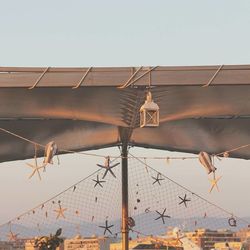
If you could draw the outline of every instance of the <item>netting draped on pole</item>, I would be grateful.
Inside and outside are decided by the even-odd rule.
[[[51,199],[28,211],[0,227],[0,239],[6,239],[9,233],[18,234],[18,238],[29,238],[37,236],[46,235],[56,231],[57,228],[62,228],[64,237],[72,237],[79,233],[83,236],[102,235],[110,237],[120,237],[121,227],[121,169],[120,158],[114,160],[109,164],[112,166],[117,165],[110,171],[104,168],[100,168],[96,166],[97,170],[92,174],[59,194]],[[220,207],[213,204],[196,194],[175,182],[146,164],[143,160],[129,157],[128,161],[129,215],[129,219],[128,223],[130,230],[130,236],[133,238],[143,235],[157,235],[164,234],[172,228],[177,226],[185,230],[194,230],[198,228],[221,229],[226,229],[237,230],[248,226],[248,222],[241,219]]]

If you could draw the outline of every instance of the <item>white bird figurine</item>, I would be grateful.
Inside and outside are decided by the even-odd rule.
[[[58,152],[58,148],[55,142],[53,141],[49,142],[45,147],[45,152],[44,159],[43,163],[48,164],[53,164],[53,158],[56,154]]]
[[[215,172],[216,169],[212,163],[211,157],[208,153],[204,152],[200,152],[199,155],[199,160],[200,162],[204,167],[207,171],[208,174],[212,173],[210,172]]]

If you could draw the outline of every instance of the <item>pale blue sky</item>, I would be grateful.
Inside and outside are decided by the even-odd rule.
[[[250,30],[250,1],[211,0],[155,1],[95,1],[73,0],[69,1],[59,0],[28,1],[22,0],[0,0],[0,66],[117,66],[160,65],[200,65],[223,64],[250,64]],[[0,224],[43,201],[95,170],[97,159],[84,159],[74,155],[61,157],[62,166],[48,169],[41,183],[37,179],[27,180],[29,169],[25,166],[25,162],[17,162],[0,164],[0,193],[1,199]],[[242,195],[248,187],[250,172],[249,162],[242,160],[228,160],[218,163],[219,173],[224,176],[220,182],[221,192],[208,195],[209,185],[206,174],[198,162],[176,162],[168,166],[163,162],[154,163],[154,167],[158,169],[184,185],[239,215],[250,216],[250,198]],[[141,155],[177,155],[161,151],[145,150],[140,149],[135,152]],[[113,154],[115,150],[104,150],[104,154]]]

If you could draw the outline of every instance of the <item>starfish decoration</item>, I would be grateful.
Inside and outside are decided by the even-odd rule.
[[[109,229],[115,225],[109,225],[108,227],[108,220],[105,221],[105,226],[99,226],[100,228],[104,228],[105,229],[104,232],[104,236],[106,233],[107,230],[110,234],[112,234],[111,230]]]
[[[178,196],[180,200],[181,198],[181,202],[179,202],[179,205],[184,204],[186,208],[187,206],[187,202],[192,201],[189,199],[187,199],[187,195],[185,193],[185,196],[183,198],[179,196]]]
[[[164,213],[161,213],[156,210],[156,211],[160,216],[155,219],[155,220],[162,219],[163,224],[165,224],[165,219],[163,218],[172,218],[168,215],[165,215],[166,209],[166,207],[163,212]]]
[[[57,219],[61,217],[63,217],[65,220],[65,217],[64,212],[68,209],[66,208],[62,208],[60,204],[59,205],[59,209],[55,209],[54,212],[58,213],[57,214],[56,220]]]
[[[37,171],[40,180],[41,180],[41,176],[39,170],[39,169],[43,168],[45,172],[45,168],[46,164],[42,164],[42,166],[38,166],[37,159],[37,146],[35,143],[35,156],[34,154],[35,165],[28,163],[26,163],[27,165],[33,169],[33,171],[29,177],[29,180]]]
[[[103,185],[101,183],[107,182],[105,181],[99,180],[99,175],[97,175],[97,179],[95,180],[94,178],[93,180],[95,183],[94,188],[98,185],[103,188]]]
[[[164,180],[164,178],[160,178],[161,176],[161,174],[159,173],[157,173],[157,177],[150,176],[155,180],[152,184],[155,185],[153,184],[158,183],[160,185],[161,185],[160,181]]]
[[[9,234],[7,235],[10,242],[11,241],[16,241],[17,240],[17,236],[20,234],[15,234],[10,230]]]
[[[236,227],[237,226],[237,222],[235,218],[234,217],[230,217],[228,220],[228,224],[232,227]]]
[[[112,168],[113,168],[120,164],[121,163],[117,163],[111,166],[110,163],[110,158],[108,155],[106,158],[105,164],[103,165],[98,164],[96,165],[102,168],[106,169],[104,174],[102,178],[103,180],[109,171],[115,179],[116,177],[113,171],[112,172]]]
[[[130,231],[131,229],[133,232],[133,229],[132,229],[135,225],[135,221],[132,217],[128,217],[127,223]]]
[[[209,191],[210,194],[214,188],[215,186],[217,190],[219,193],[219,189],[217,183],[221,178],[223,176],[221,176],[217,178],[214,177],[213,179],[210,179],[211,187]]]
[[[176,243],[177,247],[179,245],[181,245],[182,247],[183,243],[178,236],[176,239]]]
[[[37,171],[37,173],[39,178],[41,181],[41,176],[39,171],[41,168],[45,168],[45,164],[42,164],[42,166],[38,166],[37,161],[36,155],[34,158],[35,160],[35,165],[28,163],[25,164],[27,165],[33,169],[33,171],[29,177],[29,179],[33,177]]]

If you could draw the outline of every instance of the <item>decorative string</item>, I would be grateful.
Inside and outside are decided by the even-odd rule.
[[[171,231],[170,227],[185,227],[185,229],[194,230],[198,227],[205,227],[211,229],[225,228],[238,229],[249,226],[249,222],[243,219],[237,217],[233,214],[198,195],[166,176],[136,157],[130,154],[129,165],[129,217],[136,223],[130,227],[130,235],[134,240],[138,236],[145,236],[150,237],[157,242],[151,234],[158,235],[166,232],[166,226]],[[34,237],[40,235],[46,235],[53,232],[59,227],[63,229],[63,233],[65,237],[72,237],[76,234],[82,234],[87,237],[94,234],[103,235],[105,224],[111,226],[112,235],[107,232],[105,236],[116,237],[120,234],[121,212],[121,188],[122,182],[121,165],[115,168],[116,179],[109,173],[104,179],[103,187],[95,186],[94,181],[97,176],[103,178],[105,170],[99,169],[53,197],[4,224],[0,226],[0,235],[3,240],[10,231],[14,234],[18,234],[21,238]],[[160,174],[160,183],[154,183],[153,177]],[[227,221],[237,219],[237,226],[233,226]],[[64,216],[58,216],[61,209]],[[147,166],[148,171],[144,170]]]
[[[122,183],[121,174],[121,165],[114,169],[117,178],[108,173],[104,179],[103,187],[93,185],[97,174],[101,178],[103,178],[105,170],[100,168],[94,172],[53,197],[4,224],[0,226],[0,230],[1,238],[5,239],[6,235],[10,230],[21,237],[25,238],[52,233],[55,229],[61,227],[65,237],[73,237],[75,233],[84,232],[84,236],[90,236],[94,234],[103,235],[105,222],[108,221],[107,226],[115,225],[110,228],[112,235],[107,232],[106,236],[115,237],[120,234],[121,214],[121,187]],[[238,229],[249,225],[248,221],[238,218],[228,211],[196,194],[153,168],[142,160],[130,154],[129,165],[129,216],[135,221],[135,225],[131,227],[131,237],[135,239],[136,233],[142,236],[147,236],[153,239],[152,234],[158,234],[165,233],[166,227],[182,225],[188,225],[190,230],[202,226],[206,226],[218,229],[225,226],[232,229],[228,221],[231,218],[237,219],[237,226],[233,229]],[[180,204],[179,198],[183,196],[187,194],[188,205]],[[161,182],[153,184],[153,178],[156,174],[160,174]],[[56,217],[56,212],[62,209],[65,216]],[[159,214],[165,215],[165,225]],[[120,158],[116,158],[115,163]],[[171,218],[166,217],[170,214]],[[144,169],[147,167],[148,171]]]
[[[215,204],[214,204],[206,199],[195,193],[183,186],[167,176],[161,173],[162,176],[170,181],[176,185],[187,191],[193,195],[194,195],[200,199],[201,199],[206,202],[213,206],[214,206],[224,212],[230,215],[232,215],[232,213],[219,206]],[[133,158],[138,160],[141,163],[145,165],[150,169],[154,171],[159,172],[144,162],[139,158],[135,156],[130,153],[129,153]],[[240,220],[250,225],[250,222],[249,222],[244,219],[238,217],[236,217]]]
[[[198,156],[193,156],[175,157],[168,157],[170,156],[164,157],[160,157],[151,156],[153,157],[147,156],[138,156],[137,159],[141,159],[164,160],[181,160],[194,159],[198,159]],[[46,145],[44,145],[17,134],[6,129],[0,127],[0,129],[1,131],[20,139],[32,144],[35,146],[39,146],[40,147],[45,148]],[[106,155],[96,154],[94,153],[80,152],[72,150],[62,149],[60,147],[59,152],[72,153],[88,156],[91,156],[105,158],[108,156]],[[210,154],[213,156],[222,156],[226,153],[234,152],[243,148],[250,147],[250,142],[249,144],[245,144],[216,154]],[[123,158],[125,157],[121,156],[117,156],[111,155],[110,158],[114,159],[118,157]],[[126,157],[124,158],[130,158],[128,157],[130,156]]]
[[[25,141],[32,144],[36,146],[41,146],[39,147],[45,148],[46,145],[36,142],[24,137],[10,131],[6,129],[0,127],[0,130],[15,137]],[[187,156],[183,157],[147,157],[143,156],[137,158],[143,159],[147,158],[148,159],[154,159],[159,160],[164,159],[179,160],[192,159],[196,159],[199,157],[190,156],[192,157]],[[70,153],[74,153],[87,156],[91,156],[105,158],[108,156],[106,155],[97,154],[91,153],[81,152],[70,150],[63,149],[59,149],[60,152]],[[120,155],[121,156],[111,156],[109,157],[113,159],[120,158],[124,158],[124,157]],[[127,158],[129,158],[128,156]]]

